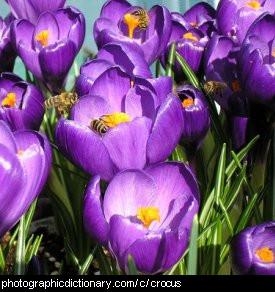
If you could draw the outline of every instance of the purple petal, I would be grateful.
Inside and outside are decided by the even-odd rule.
[[[130,76],[125,73],[118,67],[114,67],[107,70],[96,79],[89,94],[94,95],[102,96],[107,99],[114,110],[120,112],[122,108],[122,101],[130,88],[131,81]]]
[[[60,150],[74,163],[85,171],[91,175],[99,175],[102,179],[107,181],[113,176],[115,172],[115,168],[112,162],[108,151],[102,141],[100,137],[89,128],[78,124],[73,121],[61,119],[58,123],[56,127],[55,135],[57,144]]]
[[[247,144],[247,138],[248,128],[249,118],[245,117],[238,117],[232,116],[230,120],[231,129],[232,141],[233,145],[236,150],[239,150]]]
[[[90,236],[100,244],[106,247],[108,243],[108,239],[109,227],[103,213],[102,203],[102,199],[100,191],[100,176],[95,176],[90,182],[85,192],[84,206],[83,217],[85,227]]]
[[[118,23],[120,19],[126,12],[129,7],[131,7],[131,4],[126,1],[116,0],[113,0],[106,2],[102,8],[100,16],[103,17],[108,18],[112,20],[116,23]]]
[[[130,169],[135,169],[133,168],[141,169],[145,166],[146,162],[146,151],[147,141],[150,134],[151,125],[151,121],[145,117],[137,118],[130,122],[120,124],[108,130],[108,131],[103,138],[103,142],[108,151],[113,162],[119,170]]]
[[[9,149],[15,153],[16,153],[16,145],[15,140],[10,129],[5,122],[1,121],[0,122],[0,144],[2,144],[6,146]]]
[[[94,38],[97,44],[100,37],[100,35],[102,32],[102,31],[106,30],[114,32],[116,34],[120,34],[120,31],[117,25],[114,20],[107,18],[105,18],[101,17],[97,19],[94,24],[93,31]]]
[[[137,210],[142,207],[154,206],[154,202],[158,194],[156,193],[157,189],[156,185],[151,177],[141,170],[127,170],[116,175],[110,183],[106,191],[103,203],[104,213],[108,223],[113,215],[120,215],[124,217],[127,217],[134,222],[136,222]],[[142,224],[139,225],[143,226]]]
[[[8,72],[5,72],[1,74],[0,81],[0,88],[6,90],[6,92],[10,92],[10,88],[17,82],[22,81],[22,79],[18,76],[12,73]]]
[[[216,12],[214,8],[210,5],[209,4],[204,2],[201,2],[193,6],[187,11],[184,13],[183,17],[190,23],[195,23],[199,25],[203,22],[216,17]]]
[[[16,223],[20,216],[17,216],[18,210],[18,200],[20,202],[21,190],[26,182],[26,178],[24,175],[22,167],[18,159],[13,150],[8,148],[1,144],[0,145],[0,181],[1,185],[0,200],[1,201],[0,208],[0,238]]]
[[[109,103],[103,97],[87,95],[82,97],[81,98],[77,103],[78,104],[74,105],[71,111],[71,118],[76,122],[86,126],[90,126],[90,124],[93,119],[97,119],[102,116],[108,114],[109,114],[114,111],[111,108]]]
[[[15,21],[12,23],[11,28],[11,35],[13,42],[14,46],[16,46],[18,50],[18,46],[21,41],[22,42],[30,49],[32,48],[33,33],[34,33],[35,28],[33,24],[32,24],[28,21],[24,19],[23,20]]]
[[[143,53],[139,46],[123,43],[119,44],[108,44],[102,47],[99,52],[97,56],[98,59],[103,59],[108,61],[118,66],[127,73],[132,76],[136,76],[146,78],[152,78],[152,74],[148,65],[144,59]]]
[[[133,223],[130,220],[119,215],[113,215],[110,219],[110,245],[111,251],[116,257],[119,263],[120,267],[124,270],[127,263],[127,256],[126,252],[129,247],[137,240],[143,237],[148,231],[142,225]]]
[[[165,101],[160,107],[153,127],[152,132],[149,138],[147,146],[147,156],[149,163],[154,163],[158,162],[163,161],[170,155],[176,146],[182,133],[183,127],[183,123],[182,106],[179,98],[171,94],[170,94]]]

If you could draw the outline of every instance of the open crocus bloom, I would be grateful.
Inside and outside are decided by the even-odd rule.
[[[33,201],[40,193],[46,181],[50,169],[51,161],[51,151],[49,143],[43,135],[37,132],[28,130],[18,131],[12,133],[8,126],[2,121],[0,121],[0,181],[1,185],[0,200],[0,238],[14,225],[27,210]]]
[[[197,183],[191,171],[185,164],[177,162],[165,162],[152,166],[145,170],[126,170],[116,175],[108,186],[103,200],[100,190],[100,177],[96,176],[91,181],[87,189],[84,204],[84,222],[87,230],[91,237],[103,245],[108,246],[112,254],[118,261],[120,268],[127,271],[127,261],[128,255],[132,256],[139,271],[148,274],[164,271],[172,267],[182,256],[188,244],[190,232],[194,215],[197,213],[199,204],[199,192]]]
[[[217,10],[217,24],[219,32],[225,36],[230,36],[237,44],[241,45],[250,26],[262,13],[267,12],[274,13],[275,9],[275,0],[220,0]]]
[[[143,52],[139,46],[135,44],[121,43],[109,43],[102,47],[99,51],[96,59],[91,60],[87,62],[81,66],[80,75],[77,79],[76,84],[76,90],[79,96],[84,96],[82,95],[88,94],[95,80],[105,71],[113,66],[118,66],[125,72],[131,76],[134,81],[134,77],[148,78],[152,78],[152,76],[149,65],[147,63],[144,58]]]
[[[71,115],[72,120],[61,119],[58,123],[56,129],[56,137],[57,145],[64,154],[76,164],[92,175],[99,174],[103,180],[110,180],[114,174],[122,170],[132,168],[142,169],[147,165],[165,160],[172,152],[180,138],[183,126],[182,107],[179,99],[171,93],[172,89],[172,80],[168,77],[163,77],[156,79],[143,79],[137,78],[133,81],[130,76],[117,67],[112,67],[107,70],[96,79],[90,91],[89,95],[81,97],[78,103],[72,108]],[[108,127],[108,132],[100,133],[91,127],[91,122],[99,119]]]
[[[257,19],[251,26],[242,45],[239,58],[239,72],[241,84],[245,92],[249,99],[256,103],[261,103],[270,106],[274,109],[275,107],[275,15],[268,14],[266,13]]]
[[[13,14],[15,18],[20,19],[26,19],[30,21],[31,23],[35,24],[39,17],[43,12],[50,11],[54,11],[58,9],[63,7],[66,1],[67,0],[6,0],[6,1],[10,7]]]
[[[10,13],[4,20],[0,17],[0,73],[7,71],[12,71],[13,69],[14,64],[16,56],[16,54],[14,50],[11,42],[10,33],[10,24],[12,20],[12,17]]]
[[[43,103],[44,99],[42,94],[35,86],[24,81],[19,77],[12,73],[2,73],[0,76],[0,120],[4,120],[10,127],[13,131],[27,129],[38,130],[42,121],[44,113]]]
[[[157,5],[153,7],[145,14],[145,10],[140,7],[132,6],[127,1],[111,0],[106,2],[102,9],[100,17],[96,21],[94,25],[94,37],[99,49],[107,43],[118,41],[120,42],[135,43],[139,45],[143,51],[146,60],[150,65],[158,58],[166,47],[171,31],[171,17],[169,12],[165,7]]]
[[[250,227],[241,232],[233,238],[231,245],[231,249],[233,269],[235,273],[243,275],[275,275],[275,222],[267,222],[254,227]]]
[[[12,28],[12,34],[15,47],[16,46],[18,55],[20,56],[28,70],[32,72],[37,78],[47,83],[52,91],[59,90],[62,88],[64,81],[77,54],[82,46],[85,34],[85,21],[81,12],[73,7],[68,7],[54,12],[44,12],[39,18],[35,25],[27,20],[18,20],[13,23]]]

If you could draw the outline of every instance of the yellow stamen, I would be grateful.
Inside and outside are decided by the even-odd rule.
[[[44,30],[42,31],[38,34],[36,36],[36,40],[38,40],[44,47],[48,46],[48,42],[49,32],[48,30]]]
[[[124,22],[128,27],[128,32],[129,38],[133,39],[133,35],[135,28],[137,28],[139,24],[139,18],[138,18],[133,15],[129,13],[124,15]]]
[[[272,55],[275,59],[275,49],[274,47],[272,54]]]
[[[4,99],[2,101],[1,106],[6,107],[14,107],[16,102],[16,94],[14,93],[8,93]]]
[[[191,98],[187,98],[183,100],[182,105],[185,109],[186,108],[194,104],[194,100]]]
[[[134,85],[134,81],[131,81],[130,84],[131,87],[135,86]]]
[[[129,116],[125,113],[121,112],[115,112],[115,113],[107,115],[102,116],[101,119],[104,124],[108,127],[114,127],[120,124],[120,123],[129,122],[131,120]]]
[[[192,22],[189,24],[193,27],[198,27],[198,24],[194,22]]]
[[[146,228],[149,228],[150,224],[154,221],[157,220],[159,223],[160,221],[159,209],[155,207],[149,206],[151,207],[139,208],[137,211],[137,218],[142,221],[142,222]]]
[[[260,259],[261,260],[264,262],[271,263],[274,261],[274,256],[272,250],[268,249],[270,248],[264,247],[256,251],[256,253]]]
[[[198,41],[198,38],[195,36],[190,32],[186,33],[183,35],[183,38],[192,40],[196,42]]]
[[[232,85],[232,89],[235,93],[236,92],[240,90],[240,82],[238,80],[234,80],[231,85]]]
[[[258,9],[261,5],[258,1],[253,0],[251,1],[246,2],[246,6],[248,6],[254,9]]]
[[[24,151],[25,150],[19,150],[17,153],[18,157],[19,156],[23,155]]]

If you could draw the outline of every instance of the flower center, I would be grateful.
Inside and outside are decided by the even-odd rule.
[[[18,156],[20,156],[24,154],[24,150],[19,150],[17,153]]]
[[[231,85],[232,85],[232,89],[235,93],[236,92],[240,90],[240,82],[238,80],[234,80]]]
[[[38,34],[36,36],[36,40],[38,40],[44,47],[48,46],[48,42],[49,32],[48,30],[44,30],[42,31]]]
[[[275,59],[275,49],[274,47],[272,54],[272,55]]]
[[[198,27],[198,24],[194,22],[190,22],[190,25],[193,27]]]
[[[125,113],[121,112],[115,112],[115,113],[107,115],[102,116],[100,119],[104,124],[106,126],[109,128],[110,127],[114,127],[120,124],[120,123],[129,122],[131,120],[129,116]]]
[[[137,211],[137,218],[143,223],[146,228],[149,228],[150,224],[154,221],[157,220],[159,223],[160,221],[159,209],[155,207],[151,206],[150,207],[140,208]]]
[[[191,33],[193,32],[187,32],[189,33],[185,33],[183,36],[183,38],[192,40],[193,41],[198,42],[198,38]]]
[[[274,256],[272,250],[268,249],[270,248],[264,247],[256,251],[257,256],[264,262],[271,263],[274,261]]]
[[[4,107],[14,107],[16,102],[16,94],[14,93],[8,93],[4,99],[2,101],[1,106]]]
[[[185,109],[186,108],[194,104],[194,100],[191,98],[187,98],[183,100],[182,105]]]
[[[133,34],[135,29],[139,26],[139,22],[140,22],[139,18],[138,18],[133,15],[129,13],[128,13],[124,15],[124,22],[128,27],[128,35],[130,39],[133,39]]]
[[[254,9],[258,9],[261,5],[258,1],[253,0],[251,1],[246,2],[246,6],[248,6]]]

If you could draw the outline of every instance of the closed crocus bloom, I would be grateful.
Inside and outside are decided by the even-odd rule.
[[[144,54],[145,60],[151,65],[161,54],[166,47],[171,31],[171,17],[169,12],[165,7],[157,5],[152,7],[147,13],[143,8],[136,6],[132,6],[127,1],[115,0],[111,0],[106,2],[101,11],[100,18],[97,19],[94,25],[94,37],[98,47],[101,48],[104,44],[116,41],[139,44]]]
[[[263,13],[268,11],[274,14],[275,8],[275,0],[220,0],[217,10],[217,23],[219,32],[225,36],[231,37],[234,41],[240,45],[243,41],[248,30],[251,24]]]
[[[31,23],[35,24],[42,13],[48,11],[54,11],[58,9],[63,7],[66,1],[67,0],[6,0],[11,9],[12,13],[16,19],[26,19],[30,21]]]
[[[65,79],[70,69],[76,55],[82,46],[85,34],[85,21],[81,12],[73,7],[66,7],[68,8],[58,10],[54,12],[44,12],[39,18],[36,24],[33,24],[27,20],[18,20],[13,23],[12,30],[13,41],[17,49],[18,55],[20,56],[28,70],[32,72],[36,78],[45,82],[52,91],[59,91],[62,87]]]
[[[172,32],[169,40],[169,44],[164,53],[161,59],[162,64],[165,69],[168,59],[172,41],[176,43],[176,50],[186,61],[194,72],[197,73],[200,67],[203,54],[209,38],[199,29],[191,26],[180,14],[176,13],[172,13]],[[176,62],[174,71],[175,75],[175,79],[179,82],[183,80],[185,76],[177,60]]]
[[[89,61],[82,65],[80,71],[80,75],[77,79],[76,84],[76,90],[79,96],[84,96],[82,95],[88,94],[95,80],[105,71],[113,66],[118,66],[125,72],[131,76],[134,81],[134,77],[148,78],[152,78],[152,76],[149,65],[147,63],[144,58],[143,52],[139,46],[134,44],[120,43],[110,43],[103,46],[97,55],[97,58]]]
[[[275,222],[267,222],[262,224],[252,227],[247,228],[235,236],[232,241],[231,246],[232,263],[234,272],[241,275],[275,275]]]
[[[16,56],[16,54],[13,48],[10,36],[10,27],[12,19],[11,15],[9,15],[3,20],[0,16],[0,73],[7,71],[12,71],[13,69]]]
[[[177,93],[179,97],[182,102],[183,120],[183,131],[181,141],[186,148],[190,154],[194,154],[200,146],[204,139],[210,127],[210,118],[208,108],[206,103],[205,98],[202,92],[190,85],[185,85],[177,88]]]
[[[250,28],[242,46],[239,58],[239,72],[241,85],[249,99],[256,103],[259,103],[270,106],[274,109],[275,107],[275,29],[275,15],[268,14],[264,14],[256,20]]]
[[[165,271],[173,266],[182,256],[188,244],[193,218],[198,211],[199,201],[199,192],[196,180],[190,169],[184,163],[172,162],[168,163],[164,162],[150,167],[145,170],[126,170],[116,175],[108,186],[103,199],[100,189],[100,180],[99,175],[93,178],[87,188],[84,203],[84,221],[86,229],[92,238],[101,244],[109,248],[111,253],[117,260],[121,269],[127,271],[128,255],[132,256],[138,270],[143,273],[152,274]]]
[[[0,76],[0,120],[4,120],[10,127],[12,131],[19,130],[27,129],[38,130],[42,121],[44,113],[43,103],[44,99],[42,94],[34,85],[24,81],[19,77],[12,73],[2,73]]]
[[[34,131],[26,130],[12,132],[4,122],[0,120],[0,180],[1,184],[0,199],[0,238],[13,226],[28,209],[33,201],[40,193],[46,181],[50,169],[51,161],[51,152],[49,143],[44,135]]]
[[[171,93],[172,89],[172,80],[168,77],[163,77],[156,79],[143,79],[137,78],[133,81],[130,76],[118,67],[112,67],[107,70],[96,79],[88,95],[81,97],[78,103],[71,110],[71,120],[60,119],[56,128],[56,139],[58,147],[69,159],[91,175],[100,175],[103,180],[110,180],[114,174],[122,170],[135,168],[142,169],[149,164],[164,161],[172,152],[181,136],[183,121],[181,104],[179,99]]]

